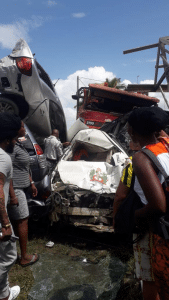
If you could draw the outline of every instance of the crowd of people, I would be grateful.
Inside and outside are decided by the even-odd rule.
[[[141,149],[148,149],[155,155],[169,177],[169,137],[163,131],[168,123],[168,113],[157,107],[150,107],[148,108],[138,108],[133,110],[128,119],[128,132],[131,138],[130,148],[135,152],[129,165],[125,167],[114,199],[113,216],[115,221],[115,216],[121,204],[132,189],[136,192],[144,206],[135,211],[135,221],[138,227],[142,229],[143,233],[141,237],[133,246],[135,261],[136,276],[142,283],[143,300],[169,300],[169,241],[163,237],[159,236],[155,229],[155,222],[161,214],[166,214],[167,210],[167,201],[163,186],[165,179],[154,163]],[[25,136],[25,131],[24,124],[18,116],[7,113],[0,113],[0,300],[11,300],[18,297],[20,290],[20,286],[9,287],[8,276],[8,272],[17,259],[22,267],[26,267],[39,261],[39,254],[27,254],[28,229],[28,222],[29,212],[27,202],[27,193],[31,193],[32,197],[36,197],[38,192],[30,173],[30,166],[29,155],[20,141],[21,137]],[[44,140],[44,150],[51,175],[63,153],[63,148],[70,144],[67,142],[62,144],[59,138],[59,131],[55,128],[49,137]],[[15,237],[18,236],[20,245],[21,255],[17,255]],[[137,234],[134,234],[133,239],[137,238]]]
[[[8,272],[17,259],[21,267],[26,267],[35,263],[39,260],[39,256],[37,253],[33,254],[27,254],[28,229],[28,225],[29,211],[27,202],[30,192],[32,197],[36,197],[38,192],[34,182],[31,176],[30,165],[30,156],[19,139],[25,137],[25,131],[24,124],[18,116],[7,113],[0,113],[0,300],[11,300],[17,298],[20,292],[20,286],[9,287],[8,276]],[[68,141],[62,144],[59,138],[59,131],[54,129],[51,136],[45,139],[45,152],[50,175],[56,166],[58,161],[63,156],[63,148],[69,145]],[[16,239],[19,238],[19,240],[21,255],[17,254],[16,245]]]

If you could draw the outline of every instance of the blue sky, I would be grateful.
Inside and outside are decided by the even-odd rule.
[[[111,0],[87,0],[83,1],[75,0],[60,0],[56,1],[40,0],[6,0],[1,3],[0,18],[0,58],[10,54],[13,47],[19,38],[24,38],[39,62],[48,73],[53,81],[55,81],[60,78],[56,86],[58,92],[66,114],[73,121],[75,114],[73,107],[76,103],[71,99],[71,95],[76,92],[76,78],[78,74],[82,79],[83,83],[89,83],[83,79],[84,77],[103,81],[108,77],[111,79],[115,76],[121,78],[122,81],[127,80],[133,83],[152,80],[154,79],[155,63],[157,52],[156,48],[135,53],[123,55],[123,50],[137,47],[149,44],[157,43],[160,37],[169,35],[169,2],[166,0],[143,1],[137,0],[121,0],[117,1]]]

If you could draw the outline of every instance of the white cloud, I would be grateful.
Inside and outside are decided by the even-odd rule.
[[[73,107],[76,105],[76,101],[72,99],[71,95],[76,94],[77,88],[77,76],[79,76],[79,87],[89,86],[87,85],[90,83],[103,83],[106,79],[107,78],[111,80],[116,76],[111,72],[105,71],[104,67],[98,67],[94,66],[96,67],[91,67],[86,70],[79,70],[72,74],[68,76],[65,80],[61,79],[58,81],[55,87],[61,101],[65,114],[67,122],[67,125],[68,129],[69,129],[76,119],[76,109]],[[53,80],[53,84],[54,83],[58,80]]]
[[[149,93],[149,96],[154,97],[155,97],[160,100],[159,104],[157,105],[163,109],[168,111],[169,110],[165,101],[161,93],[159,92],[154,92]],[[167,92],[165,93],[164,94],[166,99],[169,105],[169,93]]]
[[[4,25],[0,24],[0,43],[2,48],[6,48],[11,49],[13,48],[17,40],[22,37],[23,38],[28,41],[29,41],[28,31],[27,30],[23,24],[16,22],[15,24]]]
[[[49,0],[48,2],[48,6],[54,6],[58,4],[56,3],[58,2]]]
[[[31,30],[39,27],[43,25],[44,20],[42,17],[38,16],[32,16],[32,19],[28,20],[24,19],[21,19],[21,20],[11,24],[5,24],[7,25],[1,24],[0,25],[0,43],[2,48],[5,48],[12,49],[16,43],[18,39],[22,38],[26,40],[28,42],[30,41],[29,32]]]
[[[75,18],[82,18],[86,16],[86,14],[84,13],[74,13],[71,15]]]
[[[64,111],[66,119],[67,128],[69,129],[71,126],[72,125],[73,125],[76,120],[76,110],[72,108],[68,107],[63,109],[65,110]]]
[[[126,79],[124,80],[123,80],[122,84],[126,85],[127,86],[128,84],[132,84],[130,83],[132,82]]]
[[[161,93],[159,92],[153,92],[149,93],[149,96],[154,97],[155,97],[161,101],[159,103],[158,106],[165,110],[169,110],[165,101]],[[140,81],[140,84],[154,84],[154,80],[142,80],[144,81]],[[164,93],[165,96],[168,102],[169,105],[169,93]]]
[[[140,81],[140,84],[154,84],[154,80],[142,80],[144,81]]]

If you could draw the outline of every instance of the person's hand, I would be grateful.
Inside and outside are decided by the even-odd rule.
[[[63,145],[65,147],[69,146],[71,143],[69,142],[64,142]]]
[[[0,237],[0,241],[6,241],[10,240],[12,233],[12,231],[11,226],[7,228],[2,228],[4,227],[1,228]]]
[[[37,196],[38,192],[36,186],[33,184],[31,184],[32,196],[35,197]]]
[[[15,205],[19,206],[18,198],[16,196],[12,196],[11,198],[10,196],[10,205]]]

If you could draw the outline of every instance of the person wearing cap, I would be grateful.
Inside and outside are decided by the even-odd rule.
[[[161,173],[157,169],[153,162],[141,151],[135,153],[133,160],[133,168],[135,175],[134,190],[139,196],[145,207],[135,211],[135,220],[138,227],[146,229],[145,234],[141,240],[134,244],[134,251],[136,271],[136,275],[138,279],[142,280],[143,284],[143,296],[145,300],[148,299],[154,300],[161,299],[169,299],[169,285],[166,279],[161,273],[160,275],[162,279],[160,282],[153,264],[153,256],[152,254],[153,248],[157,246],[154,244],[153,225],[154,217],[160,213],[165,213],[166,209],[166,200],[162,185],[164,179]],[[141,148],[146,148],[152,151],[156,156],[168,175],[169,175],[169,154],[166,145],[169,140],[166,137],[166,143],[163,142],[157,139],[157,133],[165,128],[168,122],[168,114],[159,107],[153,107],[147,108],[140,108],[133,110],[128,119],[128,132],[133,142],[138,142]],[[168,253],[168,257],[165,262],[166,266],[169,262],[169,251]]]
[[[8,273],[17,258],[16,243],[11,240],[11,235],[13,234],[13,230],[11,225],[9,219],[7,212],[7,206],[9,191],[9,187],[12,176],[12,164],[10,156],[5,152],[12,153],[14,146],[15,142],[15,138],[19,129],[21,125],[21,121],[19,117],[8,113],[0,113],[0,300],[10,300],[14,299],[18,296],[20,291],[20,286],[15,286],[9,289]]]

